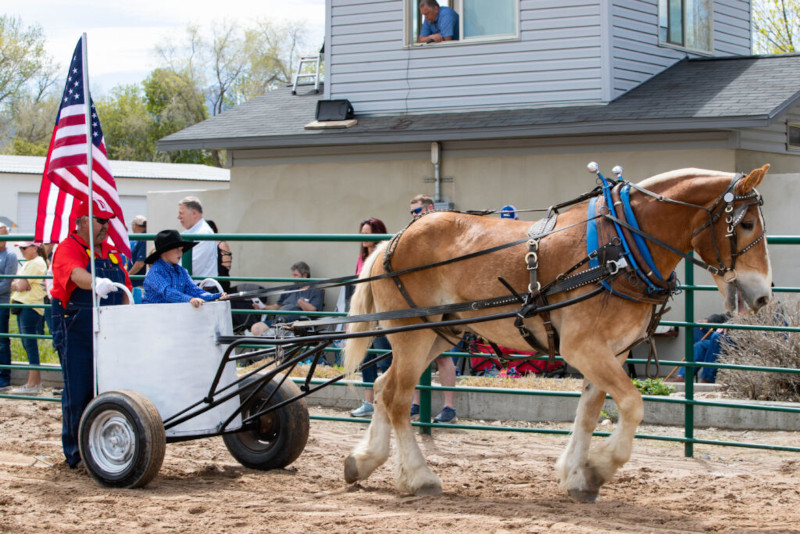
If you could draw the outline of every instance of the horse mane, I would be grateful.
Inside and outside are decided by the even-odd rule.
[[[702,176],[707,177],[724,177],[731,178],[734,174],[720,171],[694,168],[686,168],[666,172],[648,178],[637,184],[644,188],[649,188],[678,179],[689,179]]]

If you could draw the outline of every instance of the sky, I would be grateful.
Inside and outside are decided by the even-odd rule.
[[[246,25],[254,20],[291,21],[302,21],[308,30],[307,43],[313,50],[320,49],[324,36],[325,0],[104,0],[3,0],[2,14],[22,18],[23,26],[40,25],[44,32],[47,50],[66,76],[66,69],[76,44],[83,33],[87,33],[89,73],[93,97],[98,98],[117,85],[141,82],[159,64],[153,48],[170,36],[181,36],[190,22],[208,29],[214,21],[230,20]]]

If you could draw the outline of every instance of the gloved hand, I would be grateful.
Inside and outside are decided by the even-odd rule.
[[[118,291],[118,289],[110,279],[104,278],[96,278],[95,283],[95,287],[97,295],[104,299],[112,292]]]

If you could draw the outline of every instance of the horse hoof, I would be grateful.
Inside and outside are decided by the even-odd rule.
[[[356,459],[351,455],[346,458],[345,463],[345,479],[346,483],[351,484],[359,480],[359,474]]]
[[[572,498],[580,502],[587,503],[594,503],[599,495],[599,491],[581,490],[577,490],[573,489],[568,491],[568,495]]]
[[[428,496],[437,495],[442,493],[442,489],[440,485],[436,484],[427,484],[414,491],[414,496]]]

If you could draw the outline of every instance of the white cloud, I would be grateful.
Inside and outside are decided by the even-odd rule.
[[[89,71],[94,91],[107,90],[118,84],[135,83],[142,80],[158,64],[152,49],[167,36],[182,34],[189,23],[208,26],[215,22],[227,19],[245,24],[260,19],[304,22],[308,30],[308,47],[315,49],[321,44],[324,37],[324,0],[203,0],[146,0],[122,1],[78,0],[67,2],[60,0],[3,0],[5,15],[20,17],[24,25],[38,24],[43,28],[47,41],[47,50],[58,64],[66,65],[75,46],[82,33],[86,31],[89,48]]]

